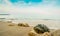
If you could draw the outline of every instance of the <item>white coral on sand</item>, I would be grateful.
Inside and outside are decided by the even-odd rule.
[[[42,34],[44,35],[42,36],[50,36],[52,35],[48,32],[46,32]]]
[[[28,36],[36,36],[37,35],[35,31],[34,30],[30,30],[28,34]]]
[[[18,26],[27,27],[28,27],[30,26],[26,23],[19,23]]]
[[[7,26],[15,26],[15,24],[10,24]]]

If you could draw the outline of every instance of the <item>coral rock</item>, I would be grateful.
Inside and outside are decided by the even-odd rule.
[[[27,27],[28,27],[30,26],[26,23],[19,23],[18,26]]]
[[[42,24],[39,24],[34,27],[35,32],[39,34],[42,33],[46,32],[50,32],[48,27],[46,25]]]

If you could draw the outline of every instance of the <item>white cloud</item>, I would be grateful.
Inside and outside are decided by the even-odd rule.
[[[1,4],[0,3],[1,7],[0,5],[0,11],[7,12],[13,15],[12,17],[14,17],[16,13],[17,14],[19,15],[19,12],[21,14],[30,14],[31,15],[35,14],[40,15],[46,15],[42,17],[48,16],[46,17],[51,16],[55,16],[59,17],[58,14],[59,16],[60,12],[59,8],[55,8],[52,4],[52,2],[50,5],[52,6],[47,6],[47,7],[44,5],[45,6],[41,5],[43,6],[38,5],[37,7],[32,6],[24,7],[19,7],[20,5],[19,4],[16,6],[15,6],[7,0],[5,0],[5,1],[7,5]],[[54,4],[55,3],[53,3],[53,4]],[[27,15],[25,15],[25,16],[26,16]]]

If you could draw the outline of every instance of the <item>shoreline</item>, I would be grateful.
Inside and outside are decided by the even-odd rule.
[[[60,24],[60,21],[55,21],[49,20],[51,21],[39,20],[35,21],[37,20],[28,20],[30,21],[26,20],[18,20],[20,21],[17,20],[15,21],[9,21],[10,22],[15,24],[22,23],[27,23],[31,26],[36,26],[38,24],[44,24],[50,28],[51,29],[60,29],[60,25],[59,27]],[[9,22],[7,21],[9,20],[5,21],[7,20],[1,22]]]

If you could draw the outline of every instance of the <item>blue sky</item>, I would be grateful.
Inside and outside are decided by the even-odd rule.
[[[27,18],[32,19],[60,19],[60,0],[0,0],[0,13],[7,13],[12,15],[7,16],[3,16],[1,17],[5,17],[8,18],[6,17],[11,18],[19,18],[19,19],[23,18],[23,19]]]
[[[41,0],[9,0],[13,3],[15,3],[20,1],[24,1],[26,3],[32,2],[33,3],[39,3],[43,1]]]

